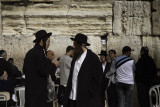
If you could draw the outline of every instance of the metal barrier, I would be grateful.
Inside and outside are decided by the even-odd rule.
[[[158,85],[152,86],[149,91],[149,97],[150,103],[150,107],[160,107],[160,84]],[[155,103],[153,103],[153,100],[155,100]]]
[[[25,103],[25,87],[23,86],[21,87],[16,87],[14,90],[15,95],[17,100],[16,105],[16,107],[24,107]]]

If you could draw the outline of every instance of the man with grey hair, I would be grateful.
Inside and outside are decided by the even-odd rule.
[[[14,69],[14,68],[11,63],[10,64],[7,60],[6,62],[7,54],[5,50],[0,50],[0,91],[6,91],[10,93],[10,96],[11,98],[14,93],[15,81],[14,82],[13,78],[15,75],[16,69]],[[15,105],[14,104],[12,100],[9,100],[9,106]],[[0,106],[4,106],[2,105],[4,104],[0,105]]]
[[[7,63],[6,65],[7,61],[5,59],[7,58],[7,54],[6,51],[2,50],[0,50],[0,80],[6,80],[8,77],[8,75],[6,71],[9,67],[7,67],[8,65]]]

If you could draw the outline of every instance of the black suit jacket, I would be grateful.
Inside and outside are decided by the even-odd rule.
[[[136,82],[144,83],[147,84],[151,86],[153,81],[156,76],[157,70],[156,65],[154,61],[150,56],[146,55],[142,55],[142,57],[138,59],[138,62],[136,63],[135,78]]]
[[[77,107],[102,107],[101,104],[102,97],[100,93],[100,88],[102,80],[103,73],[102,72],[102,68],[99,60],[96,54],[94,54],[91,50],[87,50],[87,54],[86,57],[83,62],[80,69],[78,76],[78,81],[77,86],[78,84],[77,94],[77,98],[76,103]],[[69,77],[66,90],[64,101],[64,107],[68,107],[68,102],[70,94],[72,87],[72,79],[73,71],[76,59],[74,57],[71,64],[71,68]]]
[[[7,72],[10,71],[10,68],[8,63],[5,59],[1,58],[0,59],[0,78],[4,73],[5,70]]]
[[[26,79],[25,82],[25,107],[47,107],[47,82],[48,74],[51,74],[52,77],[54,77],[56,69],[56,66],[47,58],[45,56],[43,49],[40,45],[36,44],[32,49],[28,51],[25,57],[24,62],[23,70],[25,74]]]

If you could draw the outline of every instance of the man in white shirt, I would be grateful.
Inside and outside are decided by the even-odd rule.
[[[67,85],[64,101],[64,107],[102,107],[102,97],[100,93],[100,89],[102,78],[103,73],[102,72],[102,68],[99,60],[96,54],[94,54],[91,50],[87,49],[86,45],[87,46],[91,46],[89,45],[91,44],[87,43],[87,36],[79,33],[75,37],[70,39],[74,41],[74,53],[73,51],[74,56],[73,60],[72,60],[70,73]]]
[[[66,48],[66,51],[65,55],[64,55],[60,57],[60,61],[61,63],[59,69],[60,67],[60,85],[58,89],[58,95],[57,96],[59,105],[63,105],[64,94],[66,86],[67,86],[67,83],[70,71],[72,59],[73,53],[73,49],[75,49],[71,46],[69,46]]]
[[[122,52],[122,56],[116,58],[114,63],[116,64],[112,65],[111,70],[109,70],[113,73],[117,72],[116,73],[116,81],[117,97],[117,107],[131,107],[131,103],[134,86],[133,73],[133,72],[135,69],[135,67],[134,60],[130,58],[131,53],[132,49],[128,46],[124,46],[126,47],[123,47]]]

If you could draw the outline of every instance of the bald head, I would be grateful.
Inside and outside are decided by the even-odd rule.
[[[47,57],[52,61],[54,58],[54,52],[50,50],[47,52]]]

